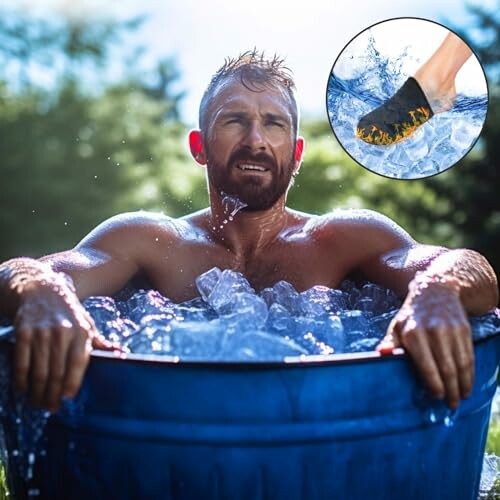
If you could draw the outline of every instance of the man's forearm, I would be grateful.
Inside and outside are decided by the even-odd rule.
[[[13,317],[18,309],[19,304],[19,300],[24,289],[35,283],[44,283],[49,284],[55,288],[59,288],[68,287],[74,291],[74,287],[70,277],[53,271],[49,264],[34,259],[21,257],[10,260],[0,264],[0,313]]]
[[[441,284],[456,291],[459,295],[462,304],[467,313],[475,315],[487,313],[497,306],[499,297],[498,292],[498,283],[494,271],[486,259],[480,253],[470,250],[459,249],[445,252],[435,257],[425,269],[417,273],[410,284],[410,289],[414,287],[421,288],[435,284]]]

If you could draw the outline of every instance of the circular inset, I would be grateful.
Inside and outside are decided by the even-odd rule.
[[[485,74],[475,54],[463,40],[447,28],[435,22],[418,18],[398,18],[384,21],[364,30],[349,42],[336,59],[331,72],[327,89],[327,110],[333,132],[347,153],[356,161],[371,171],[388,177],[402,179],[416,179],[435,175],[451,167],[468,153],[477,140],[484,124],[488,106],[488,92]]]

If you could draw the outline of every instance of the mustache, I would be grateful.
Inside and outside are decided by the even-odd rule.
[[[234,152],[229,158],[228,165],[233,165],[240,162],[247,162],[249,163],[254,162],[260,164],[264,164],[270,167],[275,170],[277,169],[277,165],[275,159],[269,155],[263,152],[255,154],[253,154],[247,150],[241,149]]]

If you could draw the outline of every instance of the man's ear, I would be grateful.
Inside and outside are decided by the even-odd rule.
[[[304,151],[305,141],[303,137],[299,136],[296,141],[294,158],[296,165],[295,164],[294,174],[298,172],[300,168],[303,156]]]
[[[200,130],[191,130],[189,133],[189,144],[191,153],[196,162],[201,165],[206,165],[206,157],[204,148],[203,144],[202,135]]]

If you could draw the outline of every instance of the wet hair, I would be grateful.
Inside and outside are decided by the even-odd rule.
[[[292,75],[291,70],[284,65],[284,59],[275,54],[272,58],[266,58],[264,52],[260,52],[255,49],[241,54],[236,58],[227,58],[224,63],[213,76],[202,98],[199,109],[199,126],[202,131],[206,130],[207,122],[207,110],[218,89],[223,82],[235,77],[244,87],[253,92],[262,92],[268,89],[281,89],[285,91],[290,100],[293,130],[297,134],[298,124],[298,111],[295,96],[295,85]]]

